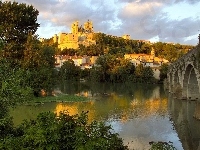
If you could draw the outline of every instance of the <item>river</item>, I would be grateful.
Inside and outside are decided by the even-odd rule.
[[[149,141],[160,141],[173,142],[173,145],[179,150],[200,150],[200,121],[196,120],[193,116],[200,117],[200,103],[196,101],[186,101],[174,99],[162,89],[164,88],[160,85],[132,84],[128,84],[90,83],[92,84],[84,83],[72,83],[66,82],[59,86],[58,89],[67,94],[74,94],[89,97],[91,100],[87,102],[75,102],[59,103],[53,102],[35,106],[18,106],[10,112],[14,119],[14,123],[17,125],[25,119],[34,119],[40,112],[51,111],[59,114],[60,111],[67,110],[72,115],[79,114],[83,111],[89,111],[88,116],[90,122],[94,120],[103,121],[111,125],[115,132],[120,133],[118,135],[124,139],[124,143],[128,145],[130,149],[141,150],[146,150],[150,148]]]

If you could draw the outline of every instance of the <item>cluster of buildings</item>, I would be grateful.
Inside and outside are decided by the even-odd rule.
[[[81,56],[76,56],[60,55],[55,55],[55,67],[58,69],[62,66],[65,61],[72,60],[76,66],[78,66],[82,69],[91,69],[94,64],[95,66],[96,58],[97,60],[98,56],[85,56],[87,55]]]
[[[126,54],[125,53],[124,58],[127,59],[136,66],[140,65],[141,64],[146,67],[148,66],[152,69],[154,73],[154,77],[157,79],[159,79],[160,71],[159,69],[162,64],[165,63],[169,63],[169,61],[163,58],[155,57],[155,52],[153,47],[150,55],[146,54]],[[82,69],[91,69],[93,65],[94,66],[96,61],[98,57],[99,56],[76,56],[60,55],[56,55],[55,58],[56,62],[55,63],[56,68],[60,68],[63,64],[64,62],[69,60],[73,60],[74,64]]]
[[[81,44],[85,46],[90,46],[88,45],[96,44],[96,42],[93,37],[94,35],[93,25],[92,21],[88,21],[84,23],[84,26],[79,26],[79,22],[77,21],[73,22],[71,26],[71,33],[64,33],[54,34],[53,39],[54,43],[58,43],[58,48],[62,50],[66,48],[68,49],[71,48],[76,49],[80,46],[78,45]],[[161,58],[155,57],[155,52],[153,47],[150,55],[146,54],[126,54],[125,53],[124,58],[129,60],[136,66],[140,64],[151,67],[154,72],[154,77],[158,79],[159,79],[159,75],[160,73],[159,69],[162,64],[165,63],[169,63],[168,60]],[[99,56],[74,56],[60,55],[56,55],[55,58],[56,62],[55,63],[56,68],[60,68],[63,64],[64,62],[70,60],[68,59],[73,60],[75,65],[81,67],[81,69],[85,69],[86,68],[90,69],[94,64],[95,66],[95,62],[98,57]],[[129,40],[130,40],[130,35],[123,35],[122,38]]]

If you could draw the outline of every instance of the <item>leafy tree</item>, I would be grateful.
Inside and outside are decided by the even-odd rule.
[[[106,55],[101,56],[97,59],[96,64],[98,66],[93,67],[91,71],[91,76],[94,79],[97,81],[106,82],[104,81],[113,82],[124,82],[129,81],[130,78],[134,78],[132,77],[135,76],[135,66],[130,62],[129,61],[111,54],[108,54]],[[92,76],[96,76],[94,78]]]
[[[70,48],[68,49],[66,48],[64,49],[57,54],[64,55],[74,56],[78,51],[74,49]]]
[[[78,55],[83,55],[94,56],[98,56],[103,54],[103,52],[99,45],[94,45],[94,44],[87,46],[85,46],[81,44],[80,43],[79,48],[77,52]]]
[[[165,81],[163,80],[167,78],[168,68],[169,67],[168,64],[162,64],[160,68],[160,82],[161,82]]]
[[[135,74],[137,79],[136,82],[149,83],[151,83],[154,79],[153,74],[153,70],[148,66],[149,67],[145,67],[141,64],[137,65],[139,66],[136,66]]]
[[[15,106],[16,103],[25,101],[27,99],[31,96],[32,91],[30,87],[26,85],[25,80],[25,74],[26,72],[22,69],[16,66],[15,68],[12,67],[10,62],[7,60],[3,58],[0,58],[0,100],[0,109],[1,107],[0,114],[0,118],[2,118],[7,115],[7,110],[10,106],[11,107]]]
[[[80,78],[87,79],[89,78],[90,74],[90,69],[84,68],[86,69],[81,70],[80,74]]]
[[[153,76],[154,74],[152,69],[148,66],[146,68],[145,66],[142,74],[142,77],[145,83],[151,83],[153,81],[154,77]]]
[[[38,40],[36,36],[29,35],[27,41],[27,42],[25,45],[24,55],[24,59],[22,61],[21,59],[21,64],[22,68],[26,69],[27,74],[26,79],[26,83],[33,89],[35,96],[39,96],[42,89],[49,94],[51,94],[55,81],[55,73],[54,66],[55,60],[54,56],[55,54],[55,48],[51,46],[46,45],[42,43]]]
[[[135,73],[138,78],[143,76],[143,74],[144,66],[141,64],[140,64],[137,66],[136,67]]]
[[[100,66],[93,66],[90,70],[90,77],[91,81],[100,82],[105,82],[105,71],[102,70],[104,69]]]
[[[155,52],[155,56],[159,57],[162,56],[163,48],[165,44],[161,42],[158,42],[154,44],[153,45]]]
[[[162,52],[163,57],[164,59],[164,57],[171,62],[175,61],[178,57],[178,51],[175,47],[175,46],[170,44],[166,44],[163,48],[163,54]]]
[[[60,72],[60,76],[62,76],[62,79],[67,80],[76,80],[80,79],[80,75],[81,71],[80,67],[79,67],[75,65],[73,60],[67,60],[69,61],[65,61],[61,67]]]
[[[146,54],[150,54],[151,50],[151,45],[147,43],[143,43],[139,52],[142,53]]]
[[[37,22],[37,17],[39,13],[33,6],[28,6],[25,4],[21,4],[17,2],[11,2],[6,1],[4,2],[0,1],[0,20],[1,24],[0,26],[1,30],[0,35],[0,40],[3,40],[5,45],[3,50],[4,57],[6,57],[14,59],[19,59],[23,58],[23,55],[24,45],[27,41],[28,33],[30,33],[34,34],[39,26]]]

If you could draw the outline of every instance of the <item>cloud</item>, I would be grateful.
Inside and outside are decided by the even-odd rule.
[[[151,2],[155,3],[155,2],[159,3],[168,4],[172,5],[178,3],[185,3],[192,4],[199,3],[199,0],[115,0],[116,2],[125,3],[133,3],[134,2],[143,4],[141,3],[153,3]]]
[[[99,31],[107,34],[111,34],[121,36],[124,34],[130,34],[132,39],[141,39],[148,40],[156,37],[158,41],[167,42],[178,42],[186,44],[197,44],[197,32],[200,28],[200,24],[199,12],[196,13],[196,16],[186,16],[186,18],[182,17],[183,18],[172,19],[170,15],[167,11],[164,11],[164,8],[172,8],[174,5],[183,4],[195,6],[200,4],[199,0],[108,0],[85,0],[83,1],[69,0],[19,0],[17,2],[30,4],[39,10],[38,22],[40,23],[40,28],[37,33],[46,38],[53,36],[53,34],[60,32],[70,32],[70,28],[73,21],[79,20],[79,24],[83,24],[85,22],[89,19],[93,21],[94,29],[97,33]]]
[[[197,39],[197,35],[196,35],[199,27],[200,27],[198,23],[200,22],[200,21],[199,17],[193,18],[195,17],[191,17],[179,19],[179,18],[174,20],[169,17],[168,13],[163,11],[163,9],[166,5],[166,1],[151,0],[147,1],[143,0],[137,1],[127,1],[129,2],[124,4],[124,5],[118,14],[118,18],[120,18],[120,20],[123,20],[120,29],[122,32],[125,28],[127,32],[127,34],[130,33],[131,37],[134,39],[151,39],[156,37],[158,41],[166,42],[170,42],[190,44],[196,44]],[[170,1],[174,3],[176,2],[174,1]]]

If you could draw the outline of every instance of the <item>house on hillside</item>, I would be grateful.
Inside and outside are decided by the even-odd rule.
[[[159,79],[160,71],[159,72],[160,66],[164,63],[169,63],[169,61],[163,58],[155,57],[155,52],[153,48],[152,49],[151,53],[150,55],[146,54],[126,54],[125,53],[124,58],[130,60],[130,62],[134,64],[135,66],[139,66],[137,65],[141,64],[146,67],[148,66],[152,69],[154,73],[154,77],[157,79]]]
[[[60,55],[55,55],[55,68],[59,69],[62,66],[65,61],[72,60],[74,62],[75,66],[78,66],[82,68],[80,69],[82,69],[89,68],[87,69],[93,68],[91,67],[95,64],[98,57],[99,56],[85,56],[87,55],[81,56],[76,56]]]

